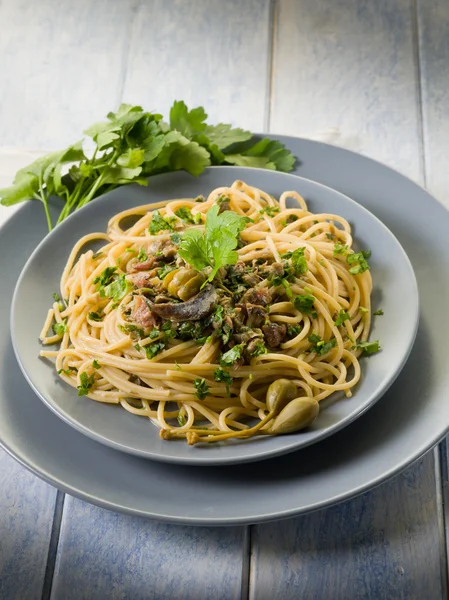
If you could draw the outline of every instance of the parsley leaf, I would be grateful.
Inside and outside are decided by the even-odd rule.
[[[360,342],[356,344],[353,348],[354,349],[362,349],[364,354],[368,354],[369,355],[378,352],[381,348],[378,340],[371,342]]]
[[[238,255],[235,249],[237,247],[239,234],[245,227],[247,220],[232,211],[225,211],[219,215],[219,205],[214,205],[208,210],[205,227],[205,232],[195,229],[189,229],[183,233],[179,254],[188,263],[198,270],[208,267],[213,267],[207,281],[212,281],[220,267],[237,263]]]
[[[187,207],[181,207],[175,211],[175,215],[179,217],[180,219],[186,223],[190,224],[194,224],[195,222],[190,209]]]
[[[282,258],[287,259],[291,258],[292,265],[297,276],[305,274],[307,272],[308,268],[306,259],[304,255],[305,251],[304,247],[299,248],[292,252],[288,252],[282,255]]]
[[[140,262],[144,262],[148,260],[148,255],[144,247],[141,247],[137,256],[137,260]]]
[[[342,255],[346,254],[348,250],[348,246],[347,245],[343,245],[341,244],[337,241],[334,246],[333,256],[334,255],[335,256],[340,254]]]
[[[280,212],[280,207],[278,206],[267,206],[265,207],[258,212],[261,214],[266,214],[270,217],[274,217],[275,215],[276,214]]]
[[[67,319],[65,319],[61,322],[60,322],[53,324],[52,328],[55,334],[58,335],[63,335],[67,330]]]
[[[195,394],[195,396],[201,401],[207,396],[209,391],[209,387],[205,380],[205,379],[198,378],[194,380]]]
[[[127,280],[125,274],[121,274],[118,278],[103,289],[103,294],[100,290],[100,296],[111,298],[115,302],[119,302],[128,292],[131,288],[132,284]]]
[[[146,357],[149,361],[153,358],[165,348],[165,342],[156,342],[149,345],[144,346],[144,348],[146,355]]]
[[[312,334],[308,337],[308,341],[313,344],[310,350],[311,352],[315,352],[319,355],[323,355],[330,351],[336,344],[336,339],[332,338],[330,341],[326,342],[320,338],[317,334]]]
[[[220,367],[218,367],[214,372],[214,380],[218,382],[225,382],[227,396],[230,397],[230,386],[231,386],[233,382],[233,378],[229,373],[229,372]]]
[[[93,321],[101,321],[103,317],[98,312],[94,312],[92,311],[88,313],[88,318]]]
[[[115,273],[118,267],[115,266],[105,268],[101,275],[96,277],[93,281],[94,284],[97,284],[97,290],[100,290],[112,282]]]
[[[220,357],[220,365],[226,367],[232,366],[237,361],[241,358],[243,349],[244,349],[244,344],[238,344],[229,350]]]
[[[341,309],[334,323],[337,327],[343,324],[343,322],[349,319],[350,319],[350,317],[348,313],[347,313],[342,309]]]
[[[80,375],[80,384],[81,385],[77,386],[78,392],[78,396],[84,396],[88,394],[92,387],[95,381],[95,377],[94,374],[88,376],[86,372],[82,372]]]
[[[161,231],[167,230],[171,232],[175,231],[170,219],[163,218],[160,214],[158,210],[155,210],[152,214],[152,218],[148,230],[151,235],[156,235]]]
[[[254,350],[250,353],[252,357],[257,357],[261,355],[266,354],[268,351],[263,340],[262,340],[255,342]]]
[[[95,359],[94,359],[92,363],[92,367],[95,369],[97,369],[101,368],[101,366],[99,362]]]
[[[303,294],[301,295],[297,295],[293,300],[294,307],[302,313],[307,314],[313,312],[314,308],[314,302],[315,298],[313,295]]]
[[[379,309],[373,313],[373,315],[380,316],[384,315],[384,311],[381,309]]]
[[[369,259],[371,255],[371,250],[363,250],[357,253],[348,254],[346,258],[347,265],[354,265],[349,269],[349,273],[354,274],[360,274],[370,269],[367,259]]]
[[[287,333],[287,335],[291,338],[295,337],[301,333],[302,329],[303,328],[299,325],[294,325],[296,326],[288,326]]]

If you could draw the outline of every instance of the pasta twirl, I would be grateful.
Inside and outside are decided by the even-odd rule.
[[[369,251],[353,252],[350,226],[340,215],[310,213],[304,199],[295,192],[284,192],[279,199],[237,180],[232,186],[214,189],[207,198],[179,199],[128,209],[111,219],[106,233],[94,233],[83,237],[73,248],[62,275],[60,294],[49,311],[41,335],[43,345],[58,344],[57,349],[42,350],[41,355],[55,360],[55,366],[63,380],[94,401],[119,405],[131,413],[148,418],[160,427],[164,439],[184,437],[190,443],[216,441],[259,434],[276,434],[275,414],[267,405],[267,390],[273,382],[287,379],[293,383],[296,397],[318,402],[339,391],[349,398],[360,377],[359,354],[378,350],[378,342],[368,342],[371,318],[370,299],[372,283],[368,262]],[[90,247],[94,242],[103,244],[96,253]]]

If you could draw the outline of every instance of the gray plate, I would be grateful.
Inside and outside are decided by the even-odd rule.
[[[343,428],[369,408],[390,386],[404,365],[415,338],[418,322],[418,297],[416,281],[410,262],[397,240],[381,222],[363,207],[347,197],[321,184],[294,176],[265,170],[231,167],[211,167],[197,179],[183,172],[161,175],[152,179],[149,187],[133,186],[118,189],[97,200],[65,221],[43,240],[25,265],[16,287],[12,307],[11,329],[13,344],[19,364],[32,387],[46,404],[66,422],[92,438],[113,448],[155,460],[188,464],[207,465],[249,462],[287,453],[316,442]],[[370,339],[380,339],[384,350],[375,356],[362,360],[362,378],[350,400],[339,394],[340,400],[325,408],[309,430],[286,436],[254,438],[250,440],[230,441],[212,445],[189,446],[182,440],[167,442],[159,438],[159,430],[147,419],[136,417],[120,407],[95,402],[85,397],[79,398],[75,390],[60,379],[49,361],[39,358],[40,345],[38,337],[52,299],[52,290],[59,290],[59,280],[69,253],[81,236],[97,231],[105,231],[110,217],[128,208],[167,199],[205,195],[217,187],[231,184],[238,179],[256,186],[277,197],[287,190],[297,191],[305,198],[311,211],[315,213],[334,213],[342,216],[353,225],[356,246],[374,249],[370,262],[374,285],[373,296],[374,310],[381,305],[385,316],[375,318]]]
[[[13,290],[18,274],[31,253],[47,232],[39,203],[28,203],[1,229],[2,283],[0,295],[0,439],[4,448],[21,463],[43,479],[70,494],[109,509],[174,522],[195,525],[225,525],[257,522],[292,516],[329,505],[363,492],[403,469],[444,437],[449,426],[449,373],[446,347],[449,331],[447,312],[449,297],[449,245],[444,244],[449,226],[449,213],[424,190],[394,171],[376,162],[342,149],[316,142],[280,136],[271,136],[284,142],[301,161],[297,174],[319,181],[355,198],[383,221],[396,235],[412,262],[418,283],[422,311],[416,342],[405,367],[388,392],[368,411],[348,427],[316,445],[276,459],[227,467],[191,467],[150,461],[113,450],[86,437],[65,424],[36,397],[23,377],[15,359],[9,335],[9,315]]]

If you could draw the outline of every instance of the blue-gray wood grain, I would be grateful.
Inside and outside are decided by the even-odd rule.
[[[301,0],[250,0],[142,1],[43,0],[35,4],[21,0],[0,0],[0,71],[2,75],[0,102],[0,148],[55,149],[75,140],[86,125],[101,118],[122,100],[165,112],[174,98],[205,106],[212,119],[231,122],[256,130],[269,127],[274,132],[311,136],[354,149],[392,165],[416,181],[423,183],[449,206],[448,159],[443,147],[449,133],[449,116],[446,84],[449,74],[449,8],[446,0],[324,0],[316,4]],[[59,517],[54,524],[55,492],[1,452],[0,457],[0,600],[38,599],[52,588],[51,599],[234,598],[247,597],[246,530],[194,529],[158,524],[110,513],[66,497],[54,575],[52,582],[53,547],[45,576],[52,529],[58,533]],[[443,513],[438,466],[431,452],[404,474],[351,502],[287,522],[252,527],[250,598],[379,598],[436,599],[446,597]],[[447,471],[442,480],[447,495]]]

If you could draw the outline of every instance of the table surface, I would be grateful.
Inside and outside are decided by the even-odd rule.
[[[324,140],[382,161],[424,186],[449,208],[449,156],[444,143],[449,137],[449,0],[227,0],[76,0],[0,0],[0,110],[0,187],[9,184],[15,171],[45,151],[61,148],[78,139],[82,130],[125,101],[166,113],[174,98],[205,107],[212,122],[225,121],[256,131],[263,130]],[[45,484],[0,450],[0,600],[91,600],[204,599],[394,599],[439,600],[447,597],[447,541],[445,502],[448,491],[447,451],[445,442],[394,479],[346,503],[288,521],[228,529],[173,526],[111,513],[68,496]],[[1,208],[0,221],[6,220],[13,209]]]

